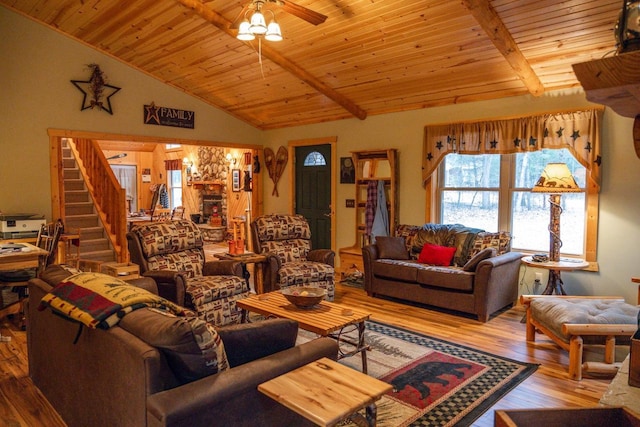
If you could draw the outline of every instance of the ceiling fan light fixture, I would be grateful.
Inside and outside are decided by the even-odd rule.
[[[250,25],[249,30],[253,35],[262,35],[267,32],[267,28],[266,21],[263,14],[259,11],[255,11],[251,17]]]
[[[255,39],[255,38],[254,34],[250,31],[250,25],[249,21],[245,19],[245,20],[240,23],[237,36],[237,39],[244,41],[250,41]]]
[[[278,23],[274,20],[272,20],[269,24],[265,35],[265,39],[269,41],[277,42],[283,40],[281,29]]]

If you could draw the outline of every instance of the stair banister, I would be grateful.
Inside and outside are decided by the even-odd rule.
[[[125,191],[120,185],[96,140],[81,138],[74,138],[70,146],[76,157],[80,171],[84,177],[86,185],[95,205],[115,252],[118,262],[126,262],[128,258],[126,239],[126,196]]]

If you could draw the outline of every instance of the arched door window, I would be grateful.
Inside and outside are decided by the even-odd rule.
[[[323,166],[327,165],[325,157],[318,151],[314,151],[309,153],[306,157],[304,161],[304,166]]]

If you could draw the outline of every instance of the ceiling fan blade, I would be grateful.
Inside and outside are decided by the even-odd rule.
[[[318,25],[324,22],[328,17],[319,13],[300,5],[294,3],[290,1],[280,0],[278,3],[280,4],[283,10],[289,13],[314,25]]]

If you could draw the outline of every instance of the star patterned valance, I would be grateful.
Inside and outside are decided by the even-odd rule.
[[[423,184],[427,181],[446,154],[454,152],[461,154],[505,154],[534,151],[545,149],[568,149],[573,155],[587,170],[589,176],[595,184],[600,185],[601,150],[600,137],[600,125],[603,109],[592,109],[569,112],[554,113],[510,119],[425,126],[424,135],[422,169]]]

